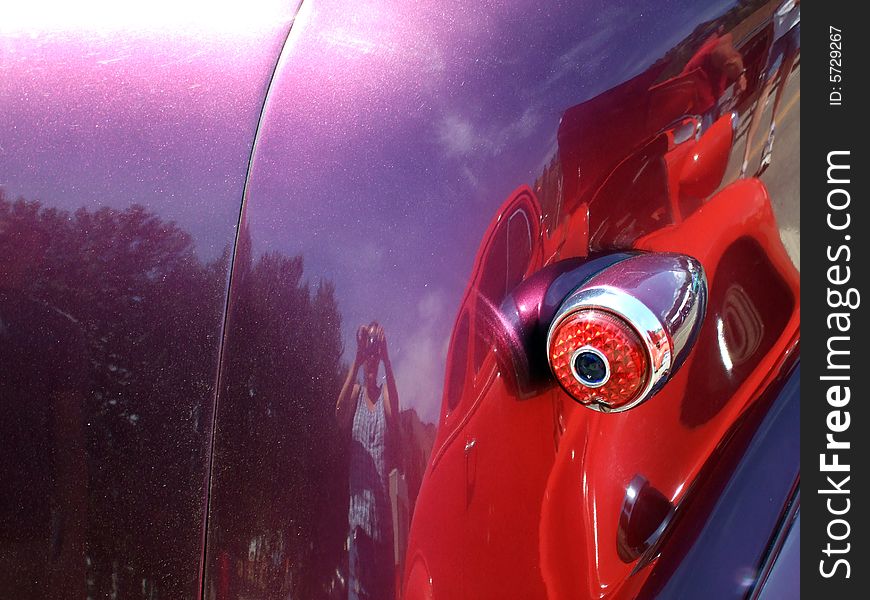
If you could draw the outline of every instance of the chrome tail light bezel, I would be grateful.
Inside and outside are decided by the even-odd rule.
[[[631,409],[650,399],[683,362],[697,336],[706,309],[707,283],[703,268],[696,259],[684,255],[651,253],[638,255],[620,262],[602,271],[570,294],[562,303],[548,329],[546,348],[548,362],[555,378],[570,395],[557,376],[552,363],[552,346],[555,333],[561,324],[579,312],[595,310],[607,313],[620,320],[639,336],[645,351],[648,371],[644,387],[627,404],[612,406],[604,402],[580,403],[588,408],[602,412],[620,413]],[[588,386],[575,374],[577,381],[588,388],[601,386]],[[653,277],[661,280],[652,283]]]

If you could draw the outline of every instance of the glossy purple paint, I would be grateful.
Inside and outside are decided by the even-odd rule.
[[[606,564],[568,573],[552,557],[542,558],[545,530],[540,499],[571,410],[553,391],[520,403],[490,364],[491,321],[506,291],[487,293],[489,265],[512,215],[535,213],[512,204],[526,184],[542,197],[541,222],[529,223],[529,238],[545,240],[519,268],[521,279],[557,259],[584,259],[592,251],[630,250],[638,239],[670,224],[663,212],[679,224],[713,192],[736,178],[724,173],[732,147],[730,122],[706,156],[714,175],[693,187],[694,175],[671,211],[658,179],[670,157],[661,137],[644,148],[645,139],[671,122],[665,109],[649,118],[644,104],[659,82],[677,76],[705,40],[722,28],[736,31],[740,42],[758,41],[774,3],[688,2],[644,3],[640,5],[434,2],[304,3],[281,60],[266,108],[251,173],[233,279],[217,419],[206,592],[220,598],[346,597],[360,579],[348,525],[346,453],[348,434],[338,429],[332,410],[355,351],[357,326],[375,320],[384,326],[399,393],[400,421],[393,493],[395,544],[389,553],[370,552],[366,561],[391,561],[398,585],[382,585],[370,594],[384,598],[404,591],[407,598],[574,597],[581,593],[624,598],[641,585],[605,539],[594,549]],[[547,186],[558,177],[580,197],[565,200],[562,215]],[[632,475],[598,464],[602,487]],[[768,300],[786,315],[793,304],[787,293]],[[452,385],[467,389],[458,409],[450,406]],[[718,355],[698,362],[696,373],[709,364],[726,371]],[[670,499],[681,493],[685,478],[664,489]],[[588,182],[576,165],[594,164]],[[417,495],[423,471],[434,475]],[[783,324],[772,324],[772,336],[783,335]],[[644,418],[640,413],[630,420],[639,429]],[[568,227],[574,235],[554,241]],[[752,69],[765,54],[755,51]],[[734,386],[748,380],[742,371]]]
[[[200,595],[212,418],[229,267],[249,160],[264,97],[294,13],[293,3],[247,3],[243,10],[216,3],[138,8],[87,2],[75,5],[6,7],[0,30],[0,400],[0,596],[7,598],[194,598]]]
[[[727,110],[749,117],[762,80],[774,2],[721,0],[620,3],[304,1],[291,29],[295,6],[266,0],[261,7],[209,1],[192,9],[163,0],[165,11],[57,8],[64,18],[25,9],[0,27],[0,338],[0,399],[18,404],[1,417],[0,480],[12,491],[0,497],[0,595],[35,599],[50,585],[58,598],[92,596],[237,599],[348,598],[356,585],[381,598],[629,598],[644,588],[650,572],[669,577],[633,530],[620,554],[619,520],[627,485],[641,472],[662,500],[704,499],[693,478],[718,456],[712,451],[744,406],[756,406],[792,351],[796,277],[778,238],[769,199],[789,219],[793,199],[782,177],[734,184],[747,133],[734,137]],[[541,334],[530,323],[553,312],[577,282],[623,251],[680,251],[714,241],[709,320],[678,380],[621,421],[606,421],[574,404],[546,376],[543,357],[500,356],[492,341],[506,335],[511,352]],[[393,545],[376,545],[349,525],[349,467],[351,436],[336,423],[335,404],[354,358],[357,328],[374,320],[383,325],[401,413],[387,443],[395,469],[387,482]],[[733,95],[703,79],[723,69],[683,73],[717,39],[730,60],[736,51],[722,31],[732,35],[750,80],[747,92]],[[388,561],[395,581],[368,581],[375,561]],[[697,539],[694,529],[668,551],[674,556]],[[718,223],[701,232],[689,229],[695,216]],[[737,365],[741,331],[765,338],[744,345]]]

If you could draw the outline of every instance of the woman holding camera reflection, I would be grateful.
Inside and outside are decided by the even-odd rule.
[[[389,493],[389,474],[392,467],[391,446],[397,440],[398,396],[383,329],[379,324],[373,322],[358,329],[356,338],[357,346],[355,357],[339,395],[336,407],[336,415],[341,429],[350,432],[349,469],[350,498],[348,515],[349,527],[348,545],[349,557],[348,600],[388,599],[394,597],[393,588],[394,575],[392,517]],[[380,363],[384,366],[385,382],[379,385],[378,379]]]

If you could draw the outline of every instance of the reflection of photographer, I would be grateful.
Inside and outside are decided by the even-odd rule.
[[[375,322],[358,328],[356,354],[338,398],[335,415],[342,430],[350,430],[349,470],[350,498],[348,515],[349,527],[348,547],[349,555],[348,597],[352,600],[393,598],[393,547],[392,517],[389,493],[389,475],[392,465],[389,448],[397,441],[398,396],[383,328]],[[385,385],[378,385],[379,366],[384,365]]]

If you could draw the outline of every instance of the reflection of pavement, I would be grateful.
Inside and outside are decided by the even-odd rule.
[[[760,178],[768,188],[779,227],[781,238],[785,247],[796,266],[800,271],[800,202],[800,67],[797,67],[789,78],[777,115],[776,132],[771,165]],[[769,129],[771,109],[773,105],[776,89],[771,91],[763,119],[753,141],[749,162],[749,174],[757,169]],[[741,116],[739,138],[729,164],[726,182],[737,176],[745,147],[745,134],[752,114],[746,114]]]

